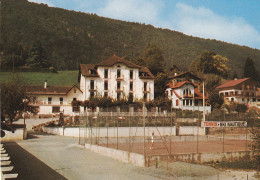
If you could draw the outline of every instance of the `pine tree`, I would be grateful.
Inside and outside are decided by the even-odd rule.
[[[259,72],[257,71],[256,70],[254,63],[254,61],[250,58],[248,57],[245,62],[244,69],[243,77],[246,78],[252,78],[254,80],[259,81]]]
[[[30,51],[28,59],[26,61],[26,65],[32,68],[48,68],[50,66],[47,60],[46,54],[44,48],[40,45],[33,45]]]

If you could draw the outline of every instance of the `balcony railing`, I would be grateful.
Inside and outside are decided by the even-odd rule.
[[[183,94],[183,98],[193,98],[193,94]]]
[[[143,92],[146,93],[150,93],[151,92],[151,88],[143,88]]]
[[[115,77],[115,79],[118,81],[123,81],[124,79],[124,75],[121,75],[119,78],[116,74]]]

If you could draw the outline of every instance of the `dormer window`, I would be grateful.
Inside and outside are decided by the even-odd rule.
[[[120,68],[122,66],[118,65],[117,68]]]

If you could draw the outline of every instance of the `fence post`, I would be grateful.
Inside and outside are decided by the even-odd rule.
[[[108,131],[109,123],[106,117],[107,123],[107,149],[108,147]]]
[[[144,113],[145,104],[143,100],[143,126],[144,132],[143,145],[143,153],[145,157],[145,111]]]
[[[117,151],[118,149],[118,119],[119,117],[117,115]]]
[[[224,125],[223,127],[223,154],[224,152]]]
[[[129,113],[129,143],[128,141],[129,148],[128,146],[129,150],[129,154],[131,150],[130,151],[131,143],[131,114]],[[129,111],[130,111],[130,105],[129,107]]]

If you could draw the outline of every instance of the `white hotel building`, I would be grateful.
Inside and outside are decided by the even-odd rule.
[[[110,97],[114,99],[129,98],[134,101],[139,99],[150,100],[154,100],[154,77],[150,71],[147,68],[139,66],[133,63],[123,59],[115,55],[112,56],[96,65],[92,64],[81,64],[80,67],[79,75],[80,89],[83,93],[83,99],[86,100],[94,96],[99,96]]]

